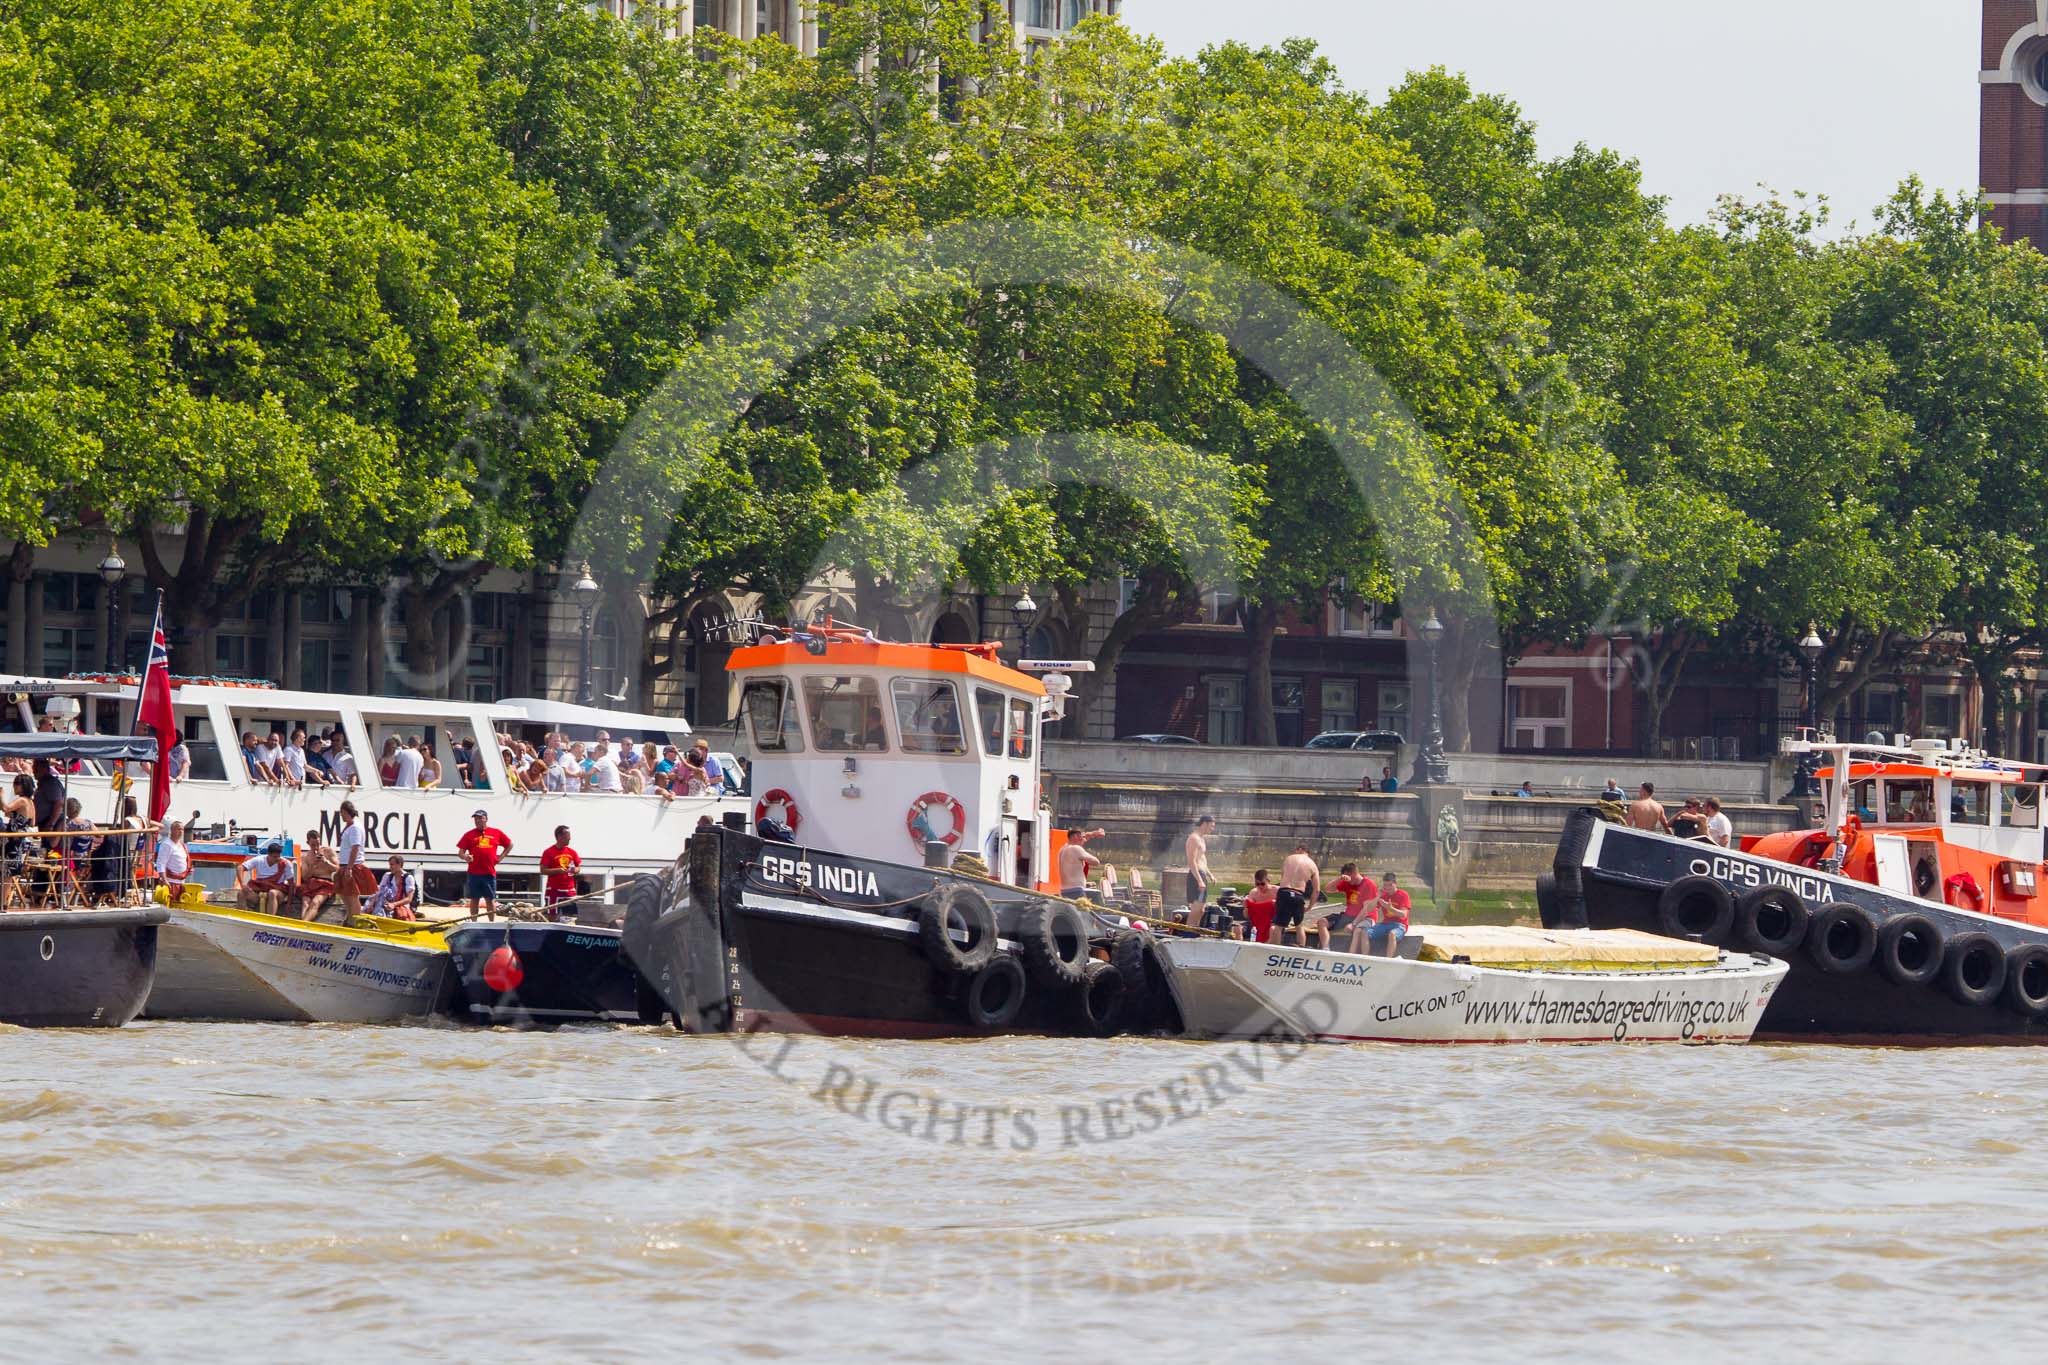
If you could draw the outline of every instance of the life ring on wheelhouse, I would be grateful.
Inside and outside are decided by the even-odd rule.
[[[1953,907],[1977,913],[1984,913],[1986,908],[1984,893],[1973,876],[1968,871],[1962,871],[1948,877],[1943,884],[1944,902]]]
[[[793,834],[799,830],[802,820],[801,812],[793,796],[786,789],[770,789],[757,802],[754,809],[754,822],[757,829],[768,815],[770,808],[778,805],[783,808],[784,817],[781,821]]]
[[[906,816],[906,829],[915,847],[921,852],[928,841],[936,840],[951,849],[959,844],[968,826],[963,805],[958,799],[943,791],[932,791],[919,796],[910,804]],[[951,822],[949,831],[941,832],[933,821],[932,811],[939,806],[946,807]]]

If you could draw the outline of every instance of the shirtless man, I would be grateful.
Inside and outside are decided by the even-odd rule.
[[[1102,867],[1101,861],[1085,850],[1087,839],[1106,836],[1106,830],[1098,829],[1091,831],[1073,829],[1067,830],[1067,840],[1058,854],[1057,863],[1060,895],[1068,899],[1076,900],[1092,896],[1091,873]]]
[[[1648,831],[1670,831],[1671,823],[1661,803],[1654,799],[1654,784],[1646,781],[1641,784],[1638,797],[1629,807],[1629,826]]]
[[[1217,823],[1212,815],[1204,814],[1199,816],[1191,833],[1187,836],[1184,847],[1185,862],[1188,874],[1188,903],[1186,909],[1186,922],[1191,926],[1199,926],[1208,891],[1213,882],[1208,860],[1208,844]]]
[[[1293,852],[1284,860],[1281,872],[1281,886],[1276,896],[1275,943],[1285,943],[1287,930],[1292,927],[1296,944],[1305,948],[1307,937],[1305,918],[1307,908],[1320,899],[1321,886],[1319,869],[1309,853],[1307,843],[1297,843]],[[1327,928],[1319,923],[1323,936],[1323,946],[1327,947]]]

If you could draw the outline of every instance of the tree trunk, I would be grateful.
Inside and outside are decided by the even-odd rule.
[[[449,634],[438,626],[443,611],[452,607],[461,594],[474,586],[487,573],[487,566],[477,563],[457,568],[442,567],[427,573],[417,572],[400,587],[400,605],[407,646],[407,670],[411,687],[422,695],[447,697],[456,695],[455,684],[466,656],[470,632],[466,623],[451,651]]]
[[[1187,585],[1175,576],[1157,570],[1141,574],[1138,594],[1130,607],[1113,620],[1094,654],[1095,672],[1076,675],[1073,708],[1083,716],[1084,735],[1086,721],[1117,674],[1123,652],[1131,642],[1150,631],[1175,624],[1183,618],[1187,597]],[[1115,726],[1114,714],[1107,718],[1111,729]]]
[[[1645,665],[1638,683],[1644,699],[1643,757],[1658,758],[1662,735],[1663,715],[1678,685],[1693,644],[1693,637],[1689,631],[1673,630],[1656,637],[1654,643],[1637,647]]]
[[[1476,691],[1480,666],[1485,656],[1484,632],[1476,629],[1470,621],[1454,618],[1445,619],[1446,630],[1438,645],[1438,674],[1441,697],[1440,716],[1446,752],[1468,753],[1475,751],[1472,701]],[[1428,696],[1419,697],[1415,713],[1420,721],[1415,737],[1418,744],[1427,725]],[[1427,686],[1426,667],[1423,682]]]
[[[1256,747],[1274,747],[1277,743],[1277,730],[1273,699],[1272,662],[1279,615],[1278,607],[1246,600],[1241,606],[1244,629],[1248,637],[1245,710],[1246,716],[1246,743]]]

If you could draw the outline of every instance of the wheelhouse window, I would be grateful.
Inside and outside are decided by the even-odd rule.
[[[1953,781],[1951,787],[1949,816],[1951,824],[1986,825],[1990,824],[1990,783]]]
[[[803,679],[804,703],[815,747],[824,752],[884,752],[889,747],[878,687],[873,679],[864,677],[810,677]]]
[[[1009,704],[1010,711],[1008,742],[1008,753],[1011,758],[1028,759],[1032,755],[1035,735],[1034,710],[1033,704],[1022,699],[1012,698]]]
[[[804,746],[793,694],[787,682],[781,678],[749,681],[742,695],[742,711],[747,716],[754,745],[759,752],[801,752]]]
[[[2021,784],[2006,784],[1999,787],[2000,823],[2006,827],[2031,829],[2041,827],[2041,786]]]
[[[1001,757],[1004,753],[1004,739],[1006,704],[1002,694],[990,688],[977,688],[974,695],[983,752],[986,757]]]
[[[1889,781],[1884,784],[1885,822],[1895,824],[1931,822],[1934,818],[1933,781],[1925,779]]]
[[[898,678],[892,680],[891,687],[897,718],[897,726],[903,751],[909,753],[960,754],[966,751],[957,694],[951,682]]]
[[[1876,817],[1876,779],[1866,778],[1850,783],[1847,806],[1849,811],[1863,821],[1874,821]]]

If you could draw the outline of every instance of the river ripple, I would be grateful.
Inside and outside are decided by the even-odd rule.
[[[1655,1353],[1670,1359],[1764,1351],[1871,1360],[1969,1345],[1973,1356],[2015,1357],[2032,1336],[2048,1231],[2034,1137],[2048,1050],[1316,1047],[1291,1058],[1217,1045],[1012,1039],[948,1043],[735,1042],[637,1030],[520,1034],[437,1027],[371,1028],[145,1024],[111,1032],[0,1032],[0,1359],[46,1361],[102,1354],[231,1362],[344,1357],[553,1359],[662,1354],[719,1359],[1036,1359],[1054,1352],[1115,1352],[1143,1360],[1376,1354],[1520,1362]]]

